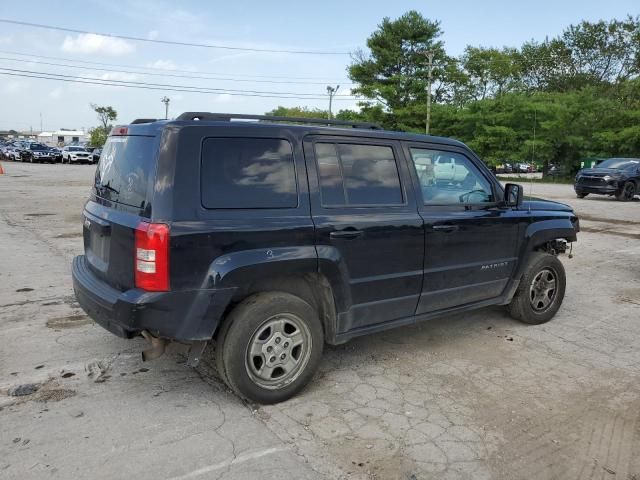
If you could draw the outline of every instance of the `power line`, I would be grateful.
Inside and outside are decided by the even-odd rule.
[[[206,87],[191,85],[183,85],[143,82],[139,82],[131,80],[106,79],[88,76],[68,75],[54,73],[20,69],[16,69],[0,66],[0,70],[12,72],[33,74],[72,79],[79,78],[84,80],[103,81],[120,84],[144,85],[148,86],[176,88],[193,89],[210,91],[214,93],[245,93],[262,94],[287,95],[303,97],[312,96],[318,96],[319,94],[300,92],[267,91],[255,90],[244,90]],[[347,97],[347,95],[342,95],[342,97]]]
[[[127,65],[91,61],[76,59],[69,59],[60,57],[29,54],[14,51],[0,50],[0,53],[14,55],[52,60],[58,60],[68,62],[92,65],[99,65],[113,67],[132,68],[142,70],[150,70],[162,72],[174,72],[177,70],[170,68],[164,68],[147,66]],[[338,80],[334,79],[330,79],[314,76],[300,76],[278,75],[266,75],[244,74],[224,72],[216,72],[198,71],[197,73],[204,75],[224,75],[237,77],[258,78],[288,79],[301,80],[323,80],[322,83]]]
[[[217,77],[171,73],[140,72],[134,70],[116,69],[112,69],[101,67],[88,67],[81,65],[69,65],[51,62],[47,62],[38,60],[4,57],[0,57],[0,60],[14,61],[19,62],[25,62],[67,68],[86,69],[119,73],[127,73],[141,75],[168,77],[198,79],[256,83],[279,84],[325,85],[326,82],[294,81],[280,80],[248,79],[244,79],[228,77]],[[64,61],[72,63],[76,61],[64,59]]]
[[[280,53],[295,54],[318,55],[350,55],[350,52],[309,50],[266,49],[218,45],[214,44],[193,43],[189,42],[182,42],[123,35],[94,32],[84,30],[27,22],[0,18],[0,23],[3,23],[36,28],[67,32],[71,33],[97,35],[106,37],[123,39],[133,41],[190,47],[194,47],[240,51],[266,53]]]
[[[194,87],[170,86],[165,87],[137,82],[137,84],[118,83],[114,80],[88,79],[83,79],[78,77],[64,76],[69,78],[62,78],[49,73],[37,72],[33,74],[27,73],[15,73],[0,66],[0,70],[8,70],[10,71],[0,71],[0,75],[13,76],[13,77],[30,78],[59,81],[61,82],[110,86],[162,91],[171,91],[189,93],[220,94],[235,96],[288,99],[307,100],[324,100],[324,97],[312,96],[305,97],[292,95],[280,94],[268,94],[246,93],[242,91],[224,91]],[[341,98],[335,100],[355,100],[355,98]]]

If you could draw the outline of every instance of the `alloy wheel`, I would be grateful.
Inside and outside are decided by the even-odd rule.
[[[541,313],[547,310],[552,304],[555,299],[557,290],[557,277],[555,272],[549,268],[545,268],[536,275],[531,282],[529,296],[532,309],[537,313]]]
[[[245,357],[245,364],[246,370],[253,382],[263,388],[272,390],[280,388],[294,381],[304,370],[309,359],[312,347],[312,338],[309,329],[303,320],[297,316],[289,313],[284,313],[269,318],[258,327],[252,336],[248,345]]]

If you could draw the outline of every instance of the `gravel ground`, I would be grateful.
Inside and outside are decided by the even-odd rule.
[[[0,478],[262,478],[453,479],[640,479],[640,327],[640,202],[619,203],[603,197],[576,199],[570,185],[527,184],[526,193],[571,204],[580,215],[582,228],[571,259],[563,257],[569,281],[564,305],[554,320],[543,326],[527,326],[511,320],[501,308],[489,308],[358,339],[345,345],[327,349],[317,378],[299,397],[274,407],[248,406],[227,391],[212,371],[210,351],[198,369],[185,368],[183,355],[174,352],[144,365],[138,356],[144,342],[116,338],[92,323],[74,301],[69,272],[71,258],[82,251],[80,214],[93,174],[92,166],[33,165],[3,162],[6,173],[0,179]],[[18,386],[37,391],[25,396],[9,395]]]

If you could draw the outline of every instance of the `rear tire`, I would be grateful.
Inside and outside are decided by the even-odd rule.
[[[616,194],[616,199],[619,201],[628,201],[632,200],[636,193],[636,189],[635,184],[631,181],[627,181],[623,186],[620,192]]]
[[[542,252],[534,252],[522,277],[517,291],[508,307],[509,312],[512,317],[525,323],[535,325],[545,323],[552,319],[561,306],[566,291],[566,276],[564,268],[561,262],[556,256]]]
[[[578,193],[576,194],[577,198],[581,199],[585,198],[588,194],[589,193]]]
[[[255,294],[241,302],[228,316],[219,331],[216,346],[216,367],[221,378],[235,393],[249,400],[264,404],[273,404],[289,399],[301,390],[311,380],[321,359],[324,341],[323,330],[317,313],[313,307],[299,297],[283,292],[268,292]]]

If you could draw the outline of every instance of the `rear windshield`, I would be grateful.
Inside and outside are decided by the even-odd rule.
[[[155,174],[155,137],[139,136],[119,136],[109,138],[103,148],[96,171],[95,182],[96,193],[99,197],[116,202],[136,207],[144,208],[149,201],[148,193]]]

